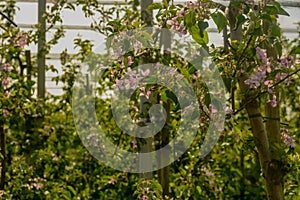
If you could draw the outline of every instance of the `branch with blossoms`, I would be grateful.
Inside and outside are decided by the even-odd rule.
[[[262,95],[268,93],[268,90],[267,90],[259,92],[255,97],[254,97],[245,102],[241,107],[242,108],[240,108],[233,113],[235,115],[241,111],[249,104],[254,100],[258,98]],[[269,88],[271,88],[271,89],[282,83],[294,75],[300,72],[300,68],[293,72],[294,73],[289,74],[283,78],[279,81],[270,86]]]
[[[285,71],[294,65],[294,59],[292,56],[288,56],[279,60],[281,67],[275,76],[275,79],[280,80],[273,84],[274,80],[270,79],[267,78],[267,75],[271,74],[272,70],[271,67],[272,61],[271,59],[267,57],[267,53],[266,50],[264,50],[258,47],[256,47],[256,51],[258,59],[260,63],[256,70],[258,70],[256,72],[251,75],[251,77],[245,80],[244,83],[249,86],[250,89],[256,89],[260,87],[263,85],[267,87],[267,89],[263,91],[259,92],[259,93],[249,100],[239,109],[233,114],[235,114],[239,112],[244,109],[247,105],[257,98],[266,93],[273,94],[272,98],[268,102],[272,107],[276,107],[277,105],[277,98],[273,91],[274,88],[281,83],[295,74],[300,70],[297,70],[291,74],[284,76],[286,74],[281,71]],[[247,43],[246,48],[248,45]]]

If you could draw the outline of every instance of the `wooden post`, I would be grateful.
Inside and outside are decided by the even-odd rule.
[[[140,169],[150,168],[149,167],[149,166],[153,166],[152,160],[153,162],[152,155],[153,154],[149,154],[149,156],[141,156],[139,159],[139,163]],[[140,110],[143,117],[146,117],[148,112],[147,105],[147,103],[151,104],[151,101],[149,100],[144,96],[140,96]],[[152,148],[153,138],[151,137],[147,138],[145,138],[145,145],[144,143],[141,147],[141,153],[147,153],[152,152]],[[152,172],[142,172],[140,175],[141,178],[144,178],[149,180],[152,179]],[[149,117],[146,121],[150,121]]]
[[[31,58],[31,54],[30,50],[26,50],[25,52],[26,62],[27,76],[27,80],[31,81],[29,80],[31,80],[32,70]]]
[[[46,32],[46,23],[44,15],[46,10],[46,0],[39,0],[38,3],[38,22],[39,28],[38,47],[38,54],[37,58],[38,70],[38,98],[44,98],[45,96],[45,52]]]
[[[153,0],[141,0],[141,14],[142,20],[148,27],[149,25],[149,27],[153,25],[153,14],[152,10],[147,10],[148,6],[152,4],[153,2]]]
[[[4,121],[2,120],[0,120],[0,143],[1,153],[3,158],[1,160],[1,173],[0,186],[0,190],[4,190],[5,181],[6,167],[7,156],[6,155],[6,141],[4,129]]]
[[[268,169],[266,177],[267,185],[268,197],[269,199],[284,200],[284,173],[282,168],[283,164],[279,156],[277,151],[270,149],[270,155],[271,161],[268,166]],[[278,103],[276,107],[272,107],[268,102],[265,107],[265,113],[267,118],[266,121],[266,129],[269,140],[269,147],[280,145],[281,141],[280,124],[280,107]],[[275,47],[268,45],[264,45],[267,51],[267,55],[271,60],[271,67],[273,71],[278,64],[277,62],[278,56],[277,51]],[[270,23],[265,20],[263,23],[263,30],[266,35],[270,30]],[[272,89],[279,101],[279,85]],[[264,0],[264,6],[270,1],[268,0]],[[272,24],[276,24],[278,20],[273,20]],[[273,94],[269,94],[270,98],[272,98]]]
[[[161,140],[159,148],[163,148],[164,146],[168,145],[170,136],[170,129],[166,126],[169,122],[170,114],[170,103],[169,101],[164,103],[164,107],[166,111],[167,117],[165,126],[162,131],[161,130],[160,139]],[[158,180],[162,187],[163,191],[163,195],[164,197],[169,194],[169,175],[170,167],[168,166],[163,167],[165,168],[160,169],[157,171],[158,175]],[[169,30],[165,29],[163,29],[161,33],[160,44],[160,48],[163,49],[165,57],[166,57],[170,56],[171,44],[171,34]],[[169,163],[170,158],[163,155],[160,155],[156,160],[160,163]],[[171,155],[169,151],[166,155]]]
[[[148,6],[152,4],[153,2],[153,0],[142,0],[140,1],[141,5],[141,15],[143,23],[147,25],[148,26],[152,26],[153,14],[153,12],[149,10],[147,10]],[[152,161],[152,157],[150,153],[150,156],[146,157],[144,156],[140,157],[139,162],[140,169],[147,168],[153,165]],[[152,148],[153,138],[151,137],[147,138],[146,137],[146,142],[145,144],[141,146],[141,152],[144,153],[153,151],[152,150]],[[147,116],[146,115],[148,111],[146,108],[146,104],[144,103],[148,102],[146,98],[142,96],[140,99],[140,109],[143,116]],[[146,173],[141,173],[140,176],[142,178],[148,179],[152,179],[152,172],[148,172]],[[146,166],[148,167],[143,167]]]
[[[90,83],[89,78],[89,74],[86,74],[86,95],[89,95],[90,93],[90,84],[89,81]]]

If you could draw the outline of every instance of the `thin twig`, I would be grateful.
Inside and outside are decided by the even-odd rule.
[[[6,19],[12,24],[16,27],[18,27],[16,23],[15,23],[8,17],[3,13],[0,11],[0,15],[4,17]]]

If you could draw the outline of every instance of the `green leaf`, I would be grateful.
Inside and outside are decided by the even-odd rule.
[[[178,100],[175,94],[169,90],[166,90],[166,96],[172,100],[173,102],[177,103],[178,101]]]
[[[262,27],[257,27],[259,28],[255,28],[253,32],[253,35],[258,36],[259,36],[263,35],[263,31]]]
[[[227,18],[220,12],[214,12],[216,13],[212,13],[211,16],[213,20],[217,26],[219,32],[221,32],[228,23]]]
[[[279,15],[291,16],[281,7],[281,5],[277,2],[271,2],[271,5],[267,6],[266,7],[266,13],[274,15],[278,14]]]
[[[162,9],[163,7],[164,6],[160,3],[153,3],[149,6],[148,6],[147,10],[153,10]]]
[[[299,45],[295,47],[291,50],[290,54],[300,54],[300,45]]]
[[[137,40],[141,42],[144,48],[145,47],[149,47],[150,46],[149,41],[149,40],[144,37],[138,37]]]
[[[236,19],[237,19],[236,22],[234,30],[236,30],[247,21],[247,19],[243,14],[239,14],[241,15],[238,15]]]
[[[193,12],[189,12],[185,15],[184,19],[185,25],[186,25],[188,29],[192,27],[195,23],[195,13]]]
[[[73,187],[71,186],[67,186],[67,188],[71,191],[73,195],[76,195],[77,193]]]
[[[277,14],[282,15],[290,16],[281,6],[279,2],[273,1],[269,2],[272,4],[277,8],[278,12]]]
[[[106,42],[106,46],[108,50],[111,46],[111,43],[113,39],[114,35],[111,35],[107,37]]]
[[[204,37],[204,33],[205,29],[209,26],[208,22],[200,21],[198,22],[198,26],[200,30],[200,36],[203,37]]]
[[[275,45],[275,47],[280,58],[282,55],[282,46],[281,42],[276,42]]]
[[[280,37],[281,35],[281,31],[279,26],[275,24],[272,24],[270,27],[271,31],[271,35],[276,37]]]
[[[110,23],[109,21],[107,25],[109,25],[115,27],[120,27],[121,25],[122,24],[118,21],[110,21]]]
[[[71,10],[75,11],[75,7],[74,4],[70,3],[67,3],[66,8]]]
[[[210,93],[206,93],[205,96],[205,104],[208,108],[209,104],[211,104],[211,98]]]
[[[163,0],[164,7],[166,8],[170,5],[169,4],[167,0]]]
[[[203,34],[203,37],[201,37],[201,31],[199,27],[199,26],[196,25],[192,27],[191,26],[190,33],[191,34],[193,39],[198,43],[201,45],[205,45],[208,44],[209,41],[207,32],[204,30],[202,34]]]
[[[143,31],[142,33],[142,37],[143,35],[148,41],[153,42],[153,38],[151,34],[150,35],[147,31]]]
[[[231,90],[231,85],[232,79],[227,77],[223,75],[220,77],[222,77],[224,84],[227,90],[227,92],[230,92]]]
[[[188,70],[189,74],[193,74],[198,70],[193,66],[189,67]]]
[[[201,187],[200,186],[196,186],[197,191],[200,196],[202,193]]]

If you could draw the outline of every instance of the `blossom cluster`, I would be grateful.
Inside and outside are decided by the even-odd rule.
[[[184,10],[182,10],[176,13],[178,14],[170,20],[167,21],[167,24],[171,26],[171,30],[175,30],[183,34],[184,35],[188,34],[187,33],[187,31],[184,27],[183,21],[184,20],[180,19],[186,15],[186,11]]]
[[[250,88],[254,88],[254,89],[258,88],[265,79],[266,77],[266,71],[259,71],[255,73],[249,78],[250,79],[245,80],[245,84],[249,85]]]
[[[4,72],[4,73],[8,74],[12,71],[12,67],[9,63],[5,63],[5,65],[4,63],[0,69],[0,72]],[[2,87],[5,89],[9,89],[8,88],[12,80],[11,77],[7,76],[9,77],[5,76],[1,82],[2,83]],[[10,95],[6,90],[5,95],[6,96],[10,96]]]
[[[29,181],[30,182],[26,184],[25,187],[27,187],[29,189],[33,189],[40,190],[44,189],[44,184],[46,181],[46,179],[40,178],[35,178],[31,179],[30,177]]]
[[[23,48],[26,44],[27,46],[27,35],[23,32],[19,32],[16,37],[14,41],[14,43],[17,44],[15,45],[20,47]]]
[[[198,15],[198,21],[204,21],[204,19],[209,19],[210,11],[211,2],[197,1],[191,2],[193,1],[187,1],[184,6],[186,10],[187,9],[193,10],[192,11],[193,13],[197,13]]]
[[[296,144],[295,143],[295,139],[294,139],[287,134],[285,133],[283,133],[282,136],[282,138],[284,142],[287,146],[287,147],[291,148],[295,148]]]
[[[277,98],[272,89],[274,85],[273,80],[269,79],[267,79],[267,75],[272,72],[270,59],[267,56],[267,51],[258,47],[256,49],[257,56],[260,61],[261,61],[261,65],[258,67],[256,72],[254,72],[250,78],[244,81],[250,88],[256,89],[262,85],[266,86],[267,87],[267,91],[269,94],[273,94],[271,99],[267,102],[273,107],[277,107]],[[294,64],[294,60],[292,56],[288,56],[286,57],[279,60],[279,61],[281,65],[282,69],[285,69],[292,66]],[[278,80],[287,75],[283,72],[278,72],[275,76],[275,79]]]
[[[126,90],[132,89],[136,89],[140,82],[143,78],[148,76],[150,75],[150,71],[149,69],[147,70],[142,71],[142,69],[139,73],[137,70],[133,70],[130,68],[129,68],[127,73],[128,77],[123,80],[124,79],[116,79],[116,89],[121,90],[127,89]]]

